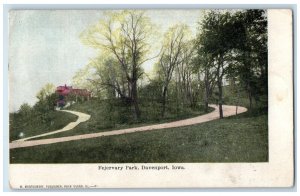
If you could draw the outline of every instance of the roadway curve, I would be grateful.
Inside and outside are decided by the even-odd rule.
[[[214,120],[219,119],[219,110],[217,105],[208,105],[214,108],[215,110],[207,114],[196,117],[183,120],[175,121],[167,123],[158,124],[146,126],[130,128],[125,129],[94,133],[86,134],[71,136],[56,138],[44,139],[28,141],[14,141],[8,145],[10,149],[27,147],[34,146],[50,144],[78,140],[94,138],[106,136],[118,135],[130,133],[148,131],[162,129],[172,128],[192,125],[206,122]],[[226,117],[231,116],[236,114],[236,106],[223,105],[223,116]],[[248,111],[245,107],[238,106],[237,114],[239,114]],[[73,112],[72,110],[68,112]],[[38,136],[33,136],[36,137]]]

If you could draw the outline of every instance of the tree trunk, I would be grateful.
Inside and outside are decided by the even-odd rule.
[[[204,100],[205,106],[204,110],[205,108],[205,112],[208,112],[208,106],[209,102],[208,104],[209,94],[209,90],[207,86],[205,88],[205,95]]]
[[[249,103],[249,110],[252,111],[253,104],[252,103],[252,97],[251,92],[248,93]]]
[[[223,69],[223,55],[220,55],[218,68],[217,70],[218,82],[217,80],[218,84],[218,92],[219,90],[218,96],[219,112],[220,117],[222,120],[223,116],[223,110],[222,108],[223,100],[222,83],[223,75],[222,72],[224,71],[220,69]]]
[[[138,103],[137,87],[137,83],[135,80],[132,84],[132,103],[134,107],[135,112],[134,112],[136,120],[140,119],[141,112],[140,111]]]
[[[208,76],[208,72],[209,71],[205,70],[205,79],[204,77],[205,85],[205,101],[204,99],[205,105],[205,112],[208,112],[208,106],[209,92],[209,83],[208,78],[209,80]]]
[[[223,103],[222,96],[223,95],[222,88],[222,78],[219,77],[218,82],[218,89],[219,93],[218,93],[219,111],[220,118],[223,118],[223,114],[222,103]]]
[[[238,110],[239,100],[239,91],[238,94],[236,101],[236,116],[238,114]]]
[[[249,82],[248,83],[248,89],[247,87],[248,91],[249,107],[250,112],[252,109],[252,104],[253,106],[252,101],[252,97],[251,88]]]
[[[240,93],[237,87],[236,88],[236,84],[235,86],[237,94],[236,107],[236,114],[237,116],[239,102],[240,98]]]
[[[246,87],[248,95],[249,103],[249,109],[251,112],[252,108],[252,96],[250,83],[251,79],[251,67],[250,69],[251,62],[249,61],[250,57],[250,51],[246,51],[244,55],[244,62],[246,78]]]
[[[162,113],[161,114],[163,118],[165,114],[166,102],[167,88],[166,86],[165,86],[163,90],[162,103]]]
[[[205,112],[208,112],[208,98],[206,94],[205,97],[205,105],[204,103],[205,109],[204,107]]]

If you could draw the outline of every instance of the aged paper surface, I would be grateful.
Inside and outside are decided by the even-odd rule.
[[[274,10],[267,10],[268,22],[268,100],[269,107],[268,116],[269,146],[269,162],[235,163],[167,163],[118,163],[110,164],[106,163],[74,164],[10,164],[9,168],[10,182],[10,186],[17,189],[22,188],[31,189],[42,188],[46,189],[57,188],[181,188],[220,187],[288,187],[292,186],[294,182],[293,125],[293,47],[292,24],[292,14],[291,10],[278,9]],[[143,170],[142,167],[153,167],[157,168],[152,170]],[[176,171],[177,166],[185,168]],[[162,169],[167,167],[171,169]],[[133,168],[139,168],[137,171]]]

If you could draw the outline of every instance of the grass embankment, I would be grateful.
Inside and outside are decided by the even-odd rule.
[[[71,106],[68,110],[72,110],[90,114],[91,118],[87,122],[81,123],[76,127],[69,131],[47,136],[43,137],[35,138],[31,139],[34,140],[61,137],[68,136],[84,134],[100,132],[142,126],[153,124],[168,122],[177,120],[184,119],[205,114],[204,109],[200,106],[193,110],[187,107],[187,108],[176,111],[176,107],[172,108],[169,107],[163,119],[161,116],[160,109],[160,105],[154,105],[149,103],[147,104],[144,101],[141,108],[142,112],[142,117],[138,122],[132,118],[132,109],[123,105],[116,103],[112,104],[107,102],[110,100],[91,100],[81,103],[77,103]],[[209,112],[213,111],[213,108],[209,108]]]
[[[23,116],[17,113],[14,113],[10,114],[10,141],[41,134],[60,129],[67,125],[68,123],[76,121],[78,117],[75,115],[69,113],[56,111],[49,111],[42,119],[41,115],[33,115]],[[44,122],[41,120],[44,119]]]
[[[263,162],[268,161],[268,141],[267,116],[263,115],[254,117],[247,116],[247,113],[229,118],[209,122],[192,126],[129,134],[74,141],[47,145],[16,149],[11,149],[11,163],[128,163],[135,162],[139,163],[162,162]]]

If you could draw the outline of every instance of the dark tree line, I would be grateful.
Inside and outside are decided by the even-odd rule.
[[[220,115],[221,119],[223,116],[222,106],[223,102],[223,83],[225,78],[233,80],[235,84],[237,81],[248,94],[249,104],[250,111],[253,106],[253,99],[258,100],[260,95],[267,95],[267,28],[266,13],[262,10],[247,10],[233,13],[227,12],[224,13],[212,11],[205,15],[204,20],[200,22],[199,34],[197,36],[197,51],[196,64],[198,61],[199,69],[204,72],[205,88],[205,103],[207,108],[210,96],[215,84],[217,86],[218,94],[218,100]]]

